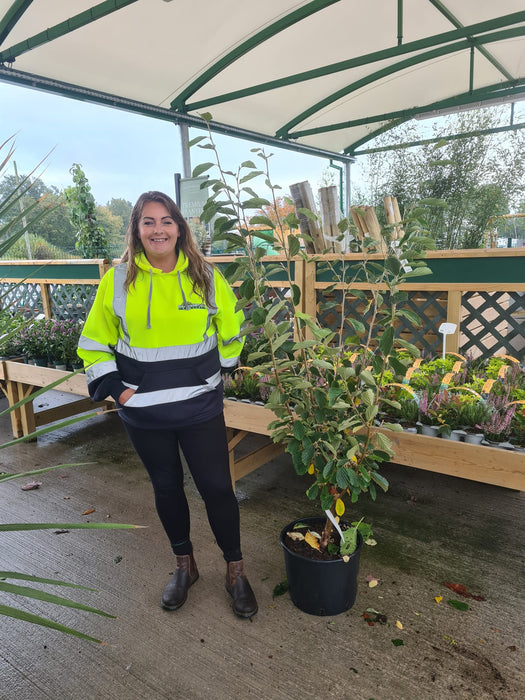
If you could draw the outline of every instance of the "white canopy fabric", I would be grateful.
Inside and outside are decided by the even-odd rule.
[[[199,114],[211,112],[216,130],[344,159],[355,154],[376,135],[414,116],[455,111],[466,105],[478,106],[525,98],[525,12],[523,0],[185,0],[109,0],[97,3],[87,0],[0,0],[0,79],[191,125],[202,125]]]

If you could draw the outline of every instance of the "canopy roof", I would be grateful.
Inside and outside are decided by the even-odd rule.
[[[198,115],[210,111],[216,131],[345,160],[358,153],[375,136],[417,115],[429,115],[458,110],[466,105],[480,106],[525,98],[525,14],[523,0],[203,0],[109,0],[97,3],[87,0],[0,0],[0,79],[195,126],[203,124]]]

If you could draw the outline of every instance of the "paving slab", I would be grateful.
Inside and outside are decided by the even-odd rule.
[[[0,451],[0,471],[19,471],[56,464],[93,462],[42,475],[39,489],[23,492],[21,479],[0,484],[0,522],[127,522],[147,526],[136,531],[37,531],[1,533],[0,568],[70,581],[95,590],[52,589],[56,593],[117,615],[114,620],[0,592],[0,602],[48,617],[105,641],[96,644],[10,618],[0,617],[0,700],[119,700],[238,699],[285,700],[324,698],[341,700],[516,699],[525,696],[524,652],[525,636],[523,557],[523,493],[395,465],[383,468],[391,488],[374,502],[364,500],[356,505],[356,517],[363,515],[372,523],[377,546],[363,548],[357,598],[351,611],[332,617],[309,616],[294,607],[287,594],[273,598],[273,588],[285,578],[284,561],[278,538],[282,527],[296,518],[317,514],[316,507],[306,499],[307,477],[298,477],[285,454],[237,482],[246,568],[259,602],[259,612],[250,622],[234,617],[224,585],[225,566],[206,519],[203,504],[189,476],[186,483],[192,516],[192,535],[200,576],[182,609],[170,613],[159,607],[160,594],[173,569],[173,557],[154,510],[151,487],[116,415],[107,415]],[[370,626],[362,615],[371,607],[387,619]],[[444,584],[460,584],[483,601],[460,596]],[[0,417],[0,441],[10,439],[9,417]],[[468,611],[453,608],[450,599],[468,603]],[[379,584],[369,588],[367,576],[379,578]]]

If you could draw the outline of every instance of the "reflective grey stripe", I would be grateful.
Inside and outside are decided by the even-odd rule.
[[[104,345],[82,335],[81,334],[79,341],[79,348],[90,351],[100,351],[108,353],[113,354],[113,350],[107,345]]]
[[[168,389],[142,393],[136,393],[125,403],[125,408],[136,408],[152,406],[160,404],[172,403],[187,400],[208,392],[220,384],[221,380],[220,372],[207,379],[205,385],[201,385]]]
[[[119,318],[124,340],[129,345],[129,334],[126,322],[126,300],[127,296],[124,287],[127,271],[127,267],[126,263],[122,263],[114,268],[114,280],[113,303],[113,308],[115,315]]]
[[[208,310],[208,314],[204,336],[205,337],[210,326],[213,318],[218,310],[215,301],[215,272],[212,266],[209,266],[208,269],[210,276],[209,302],[207,306]]]
[[[239,357],[229,358],[224,358],[221,354],[220,357],[220,362],[221,366],[229,368],[234,366],[238,363],[239,359]]]
[[[176,359],[187,359],[197,357],[205,354],[217,346],[217,337],[214,335],[205,338],[202,342],[193,344],[162,347],[156,348],[149,348],[131,347],[121,339],[117,340],[116,352],[135,360],[143,362],[155,362]]]
[[[121,380],[123,384],[127,387],[132,389],[136,391],[138,389],[138,385],[136,385],[126,382],[122,380]]]
[[[241,342],[242,342],[242,336],[237,335],[227,340],[222,339],[224,340],[222,342],[223,346],[226,346],[236,341]]]
[[[93,381],[109,373],[117,371],[117,366],[115,361],[111,360],[98,363],[87,368],[86,373],[86,379],[88,384]]]

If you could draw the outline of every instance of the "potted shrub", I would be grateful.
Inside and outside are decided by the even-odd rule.
[[[47,366],[49,359],[50,342],[49,339],[49,324],[46,319],[40,318],[21,328],[20,333],[20,338],[21,344],[30,364],[35,364],[39,366]]]
[[[80,335],[80,325],[78,321],[72,320],[63,320],[61,321],[53,320],[49,322],[50,352],[51,358],[55,368],[65,370],[71,368],[79,363],[79,359],[77,353],[77,348]]]
[[[479,427],[488,420],[490,412],[486,402],[480,397],[476,397],[472,395],[461,396],[459,411],[459,421],[462,428],[465,432],[464,441],[470,444],[480,444],[483,438],[483,433]]]
[[[327,261],[343,290],[338,310],[353,334],[345,338],[342,322],[339,334],[320,327],[314,318],[302,312],[300,294],[292,275],[293,257],[311,260],[302,247],[302,235],[285,234],[285,229],[298,230],[298,219],[293,213],[275,222],[264,216],[250,216],[250,212],[273,203],[258,196],[251,188],[251,180],[263,176],[274,203],[276,187],[271,184],[266,153],[254,148],[263,165],[258,169],[252,161],[245,161],[235,174],[224,173],[217,161],[219,176],[207,182],[214,193],[205,205],[201,221],[214,221],[214,239],[244,253],[231,261],[226,274],[232,282],[241,280],[239,306],[250,310],[245,335],[256,333],[263,339],[258,351],[252,354],[253,372],[264,376],[269,392],[268,405],[277,417],[268,426],[274,441],[283,443],[298,474],[309,476],[307,499],[320,503],[321,511],[317,518],[297,520],[285,526],[281,534],[291,600],[304,611],[315,614],[338,614],[354,603],[359,551],[370,530],[357,517],[341,522],[348,503],[355,504],[363,493],[376,498],[376,489],[387,490],[388,482],[380,472],[381,462],[390,460],[395,451],[386,433],[403,429],[396,423],[383,423],[384,433],[374,425],[382,403],[381,382],[387,370],[402,376],[407,369],[398,356],[402,349],[418,355],[417,349],[394,335],[398,314],[417,322],[417,315],[400,307],[406,297],[398,288],[399,283],[416,275],[430,273],[420,259],[429,243],[416,217],[406,221],[404,238],[381,260],[370,257],[379,250],[380,242],[367,237],[359,244],[364,256],[358,264],[341,261]],[[370,298],[365,299],[371,314],[369,326],[346,315],[344,301],[352,289],[357,279],[365,279],[375,285]],[[263,254],[254,244],[250,225],[263,224],[271,233],[257,232],[283,256],[281,261],[266,265],[260,261]],[[286,273],[290,294],[280,300],[266,293],[268,275]],[[215,149],[211,133],[204,147]],[[342,232],[351,227],[346,220],[341,226]],[[197,166],[200,173],[213,165]],[[385,230],[385,242],[389,244],[389,230]],[[346,576],[349,580],[343,583],[339,576]]]

